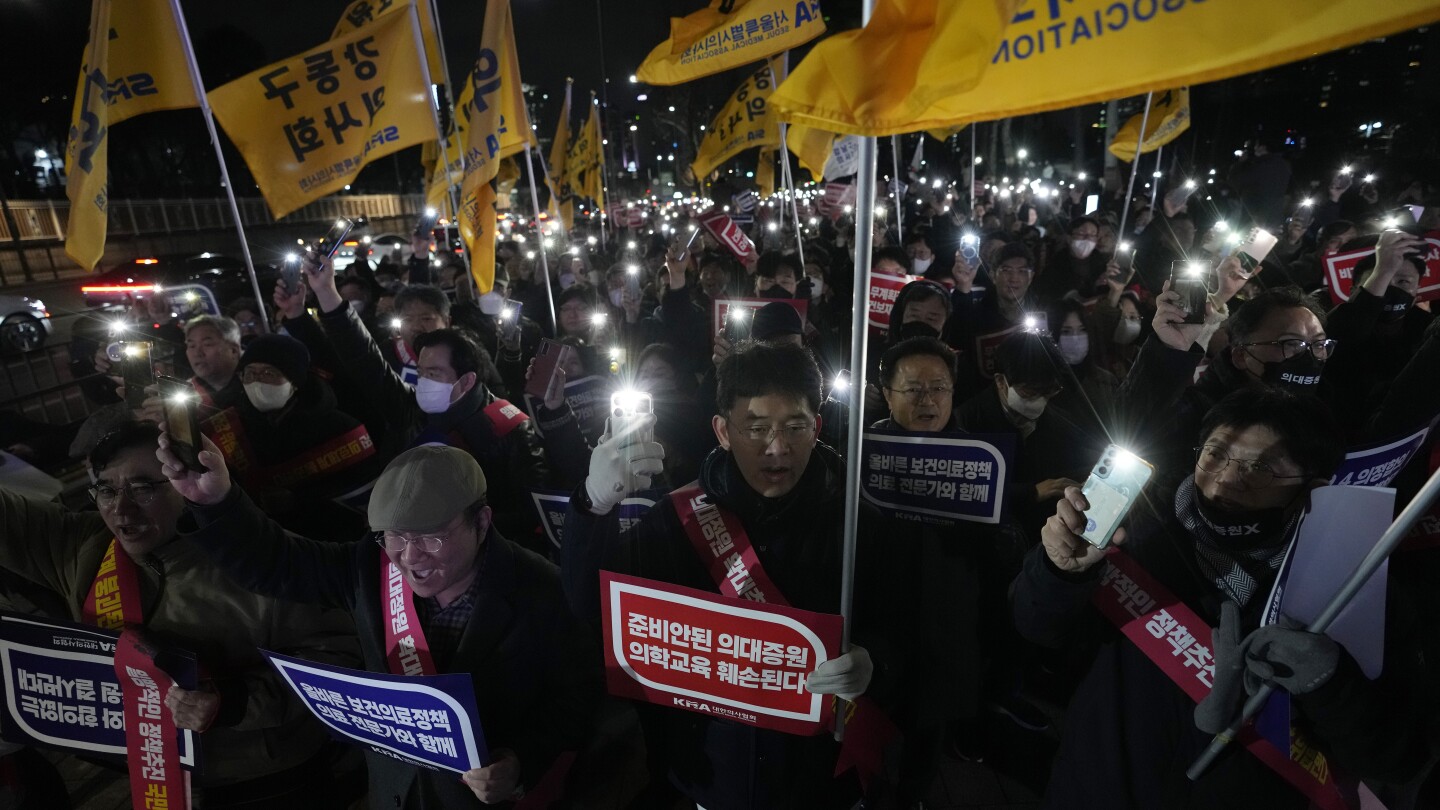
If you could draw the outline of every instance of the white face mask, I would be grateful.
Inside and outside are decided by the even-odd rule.
[[[810,297],[813,299],[821,298],[825,289],[825,285],[823,281],[813,277],[810,278]]]
[[[559,275],[558,281],[561,290],[567,289],[576,283],[576,276],[572,273],[563,273]]]
[[[244,390],[248,399],[257,410],[263,412],[272,412],[280,409],[288,402],[294,391],[293,385],[288,381],[278,385],[259,382],[244,383]]]
[[[482,313],[488,316],[497,316],[503,309],[505,299],[504,295],[492,290],[480,296],[478,300],[478,306]]]
[[[1088,258],[1097,246],[1097,242],[1092,240],[1074,240],[1071,245],[1071,249],[1075,257],[1082,260]]]
[[[366,302],[360,299],[349,300],[349,305],[353,312],[358,316],[363,316],[366,308]]]
[[[1113,341],[1119,345],[1128,345],[1137,339],[1141,330],[1141,323],[1139,320],[1121,319],[1117,324],[1113,337]]]
[[[912,260],[913,269],[912,272],[915,275],[921,275],[933,264],[934,258],[922,259],[917,257]]]
[[[1078,335],[1060,335],[1058,341],[1059,351],[1069,365],[1075,366],[1082,362],[1088,354],[1089,341],[1088,334]]]
[[[417,403],[421,410],[428,414],[438,414],[447,411],[450,406],[455,383],[449,384],[421,377],[417,382],[415,391]]]
[[[623,305],[624,288],[619,288],[608,291],[609,299],[613,306],[620,309]]]
[[[1010,410],[1029,421],[1036,421],[1043,413],[1047,404],[1047,399],[1043,396],[1031,398],[1021,397],[1014,388],[1007,385],[1006,403]]]

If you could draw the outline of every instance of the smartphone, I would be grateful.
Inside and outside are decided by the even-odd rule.
[[[514,341],[521,330],[521,322],[523,302],[510,299],[505,299],[503,303],[499,318],[500,329],[504,338],[508,341]]]
[[[1210,293],[1209,286],[1209,278],[1213,276],[1213,267],[1209,261],[1180,260],[1172,262],[1171,289],[1180,293],[1179,306],[1185,314],[1184,324],[1204,324],[1206,315],[1206,304]]]
[[[1239,259],[1241,267],[1241,275],[1247,279],[1253,277],[1258,271],[1262,263],[1278,242],[1278,237],[1258,227],[1253,227],[1245,234],[1241,242],[1232,253]]]
[[[1085,512],[1086,524],[1080,536],[1097,548],[1104,549],[1109,545],[1115,533],[1153,475],[1155,467],[1129,451],[1111,443],[1106,449],[1083,486],[1082,492],[1091,507]]]
[[[575,351],[574,347],[546,337],[538,348],[531,374],[523,391],[537,401],[543,401],[547,391],[558,369],[570,363]]]
[[[652,397],[647,392],[623,391],[611,395],[609,418],[610,436],[615,437],[627,434],[630,429],[630,425],[641,417],[654,414]],[[648,428],[629,435],[628,445],[653,441],[653,428]]]
[[[417,220],[413,233],[413,237],[422,237],[431,236],[434,228],[438,220],[438,210],[431,208],[427,208]]]
[[[725,337],[731,343],[732,348],[741,341],[749,339],[751,335],[751,330],[754,311],[744,307],[732,306],[728,311],[726,318]]]
[[[977,266],[979,254],[979,247],[980,241],[978,235],[971,233],[966,233],[960,238],[959,254],[967,266],[973,267]]]
[[[142,409],[147,396],[146,388],[155,384],[155,374],[151,356],[153,345],[151,341],[129,341],[121,343],[121,375],[124,381],[126,407],[132,410]]]
[[[202,445],[198,414],[199,399],[190,385],[184,381],[171,377],[158,378],[170,448],[187,468],[199,472],[206,471],[198,458]]]
[[[341,245],[354,226],[353,221],[343,217],[337,219],[325,236],[315,245],[315,252],[318,260],[330,259]]]
[[[641,290],[640,267],[636,264],[631,264],[626,267],[626,290],[632,298],[638,301],[641,295]]]
[[[296,254],[287,254],[281,266],[281,277],[285,284],[287,292],[292,294],[302,288],[302,258]]]
[[[686,261],[690,253],[691,247],[700,234],[701,229],[699,226],[695,226],[686,242],[684,247],[677,257],[677,261],[682,262]]]

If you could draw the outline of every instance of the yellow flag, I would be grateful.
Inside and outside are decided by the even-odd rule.
[[[391,14],[372,25],[256,71],[208,93],[214,114],[244,157],[274,217],[278,219],[349,184],[369,161],[436,137],[429,90],[423,81],[412,21],[409,15]]]
[[[971,88],[987,67],[987,58],[1021,0],[878,0],[867,27],[838,34],[815,46],[776,93],[773,102],[784,120],[814,125],[839,133],[876,136],[940,128],[945,123],[935,116],[948,97]]]
[[[589,116],[571,145],[566,167],[570,188],[574,197],[591,199],[597,207],[603,204],[603,157],[597,106],[592,100]]]
[[[1119,128],[1107,149],[1118,158],[1127,161],[1134,161],[1142,120],[1145,125],[1145,135],[1139,153],[1149,153],[1171,142],[1189,128],[1191,119],[1188,86],[1156,93],[1152,100],[1148,118],[1142,113],[1134,115]]]
[[[66,150],[67,195],[70,203],[65,250],[81,266],[92,270],[103,255],[107,232],[108,190],[108,129],[112,125],[147,112],[198,106],[180,34],[168,0],[131,0],[122,4],[121,13],[112,15],[112,0],[93,0],[89,39],[77,84]]]
[[[331,40],[358,30],[389,14],[395,13],[406,14],[414,0],[355,0],[346,9],[331,34]],[[430,11],[429,3],[416,5],[429,72],[433,83],[443,85],[448,84],[448,73],[440,57],[439,38],[436,31],[435,21]]]
[[[498,173],[495,182],[497,193],[497,209],[502,210],[507,210],[511,208],[510,198],[521,178],[521,174],[517,163],[513,157],[507,157],[501,161]]]
[[[781,115],[859,134],[878,135],[943,127],[1052,110],[1185,85],[1214,81],[1279,65],[1440,20],[1440,5],[1433,0],[1150,0],[1024,0],[1009,26],[982,51],[988,55],[983,72],[969,72],[978,82],[963,92],[935,94],[943,75],[924,73],[890,93],[883,87],[853,92],[859,73],[887,62],[871,62],[874,53],[838,36],[817,45],[771,99]],[[858,121],[844,101],[852,98],[865,112],[893,96],[923,98],[929,102],[905,105],[914,111],[880,121],[873,115]],[[947,40],[935,39],[935,55],[966,50]],[[983,0],[947,0],[941,8],[970,8]],[[881,0],[876,17],[899,0]],[[900,85],[902,76],[875,70]],[[815,83],[819,72],[835,87]],[[840,73],[847,62],[855,68]]]
[[[572,85],[567,79],[565,97],[549,155],[549,175],[547,179],[551,197],[551,213],[561,219],[564,228],[567,233],[573,229],[573,203],[567,167],[570,145],[570,134],[569,125]]]
[[[823,179],[823,170],[830,157],[834,143],[838,136],[834,133],[801,124],[792,124],[787,128],[786,145],[789,151],[797,157],[800,167],[810,172],[813,179],[817,181]]]
[[[670,38],[655,47],[636,72],[639,81],[655,85],[675,85],[757,61],[809,42],[826,31],[819,0],[712,0],[708,7],[682,18],[671,18]]]
[[[471,272],[481,294],[489,292],[494,285],[497,188],[495,184],[502,158],[521,149],[533,137],[524,103],[509,0],[489,0],[486,6],[480,50],[467,87],[470,92],[462,94],[456,115],[457,125],[465,120],[464,170],[459,217],[459,229],[470,253]]]
[[[740,86],[710,125],[693,161],[692,171],[696,177],[703,177],[731,158],[748,149],[756,147],[773,147],[779,145],[778,123],[769,112],[767,101],[774,89],[775,76],[768,61],[751,74]]]
[[[768,198],[774,194],[775,182],[775,149],[762,149],[759,154],[755,177],[758,193],[761,198]]]

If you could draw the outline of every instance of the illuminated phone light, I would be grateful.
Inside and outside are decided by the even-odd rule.
[[[1192,277],[1197,277],[1201,276],[1205,269],[1205,264],[1198,262],[1189,262],[1185,267],[1186,274]]]
[[[1232,232],[1226,236],[1225,240],[1227,244],[1231,244],[1233,245],[1238,244],[1242,241],[1242,237],[1237,233]]]
[[[618,347],[611,347],[609,350],[609,358],[614,361],[618,361],[621,357],[623,351]]]
[[[393,318],[390,322],[390,328],[399,330],[398,329],[402,328],[402,320],[399,318]]]
[[[767,223],[767,230],[773,232],[778,230],[778,224],[774,222]]]
[[[526,258],[532,260],[536,257],[536,253],[533,251],[526,251]]]
[[[1377,179],[1377,175],[1373,174],[1368,174],[1363,178],[1363,182],[1369,184],[1373,183]]]
[[[1313,206],[1313,200],[1310,198],[1304,198],[1300,203],[1300,207],[1309,207]]]
[[[844,393],[848,391],[849,387],[849,381],[847,377],[843,375],[838,375],[834,380],[832,387],[832,393]]]
[[[126,324],[124,320],[120,319],[110,321],[109,328],[110,333],[112,334],[124,331]]]
[[[595,245],[598,243],[598,239],[594,236],[588,236],[586,242],[590,245]]]
[[[1077,179],[1084,182],[1087,178],[1087,174],[1085,172],[1081,172],[1077,175]]]
[[[1026,316],[1023,321],[1025,331],[1034,331],[1038,326],[1038,320],[1033,316]]]
[[[1187,179],[1184,184],[1184,187],[1188,189],[1193,189],[1197,187],[1196,181],[1192,179]]]
[[[1398,227],[1399,223],[1399,219],[1395,217],[1391,217],[1384,220],[1382,224],[1386,229]]]
[[[1346,175],[1351,174],[1353,170],[1351,166],[1347,165],[1341,167],[1340,173]]]
[[[729,320],[738,324],[742,323],[749,317],[749,310],[744,308],[731,308],[729,315]]]
[[[570,248],[569,253],[574,256],[581,256],[581,249],[577,246]]]
[[[543,240],[542,244],[545,249],[553,248],[553,239],[547,237]]]
[[[1124,449],[1120,449],[1113,458],[1114,469],[1118,472],[1124,472],[1135,466],[1139,462],[1139,458],[1133,453]]]
[[[602,312],[596,312],[591,315],[591,321],[592,325],[597,327],[602,326],[605,324],[607,317],[606,313]]]
[[[1213,226],[1215,230],[1221,232],[1225,232],[1229,230],[1229,225],[1225,221],[1221,220],[1216,222]]]
[[[1127,252],[1131,250],[1131,242],[1123,241],[1118,244],[1117,248],[1119,252]]]
[[[140,349],[136,346],[128,345],[123,349],[125,356],[130,357],[137,357],[140,353]]]
[[[515,313],[513,308],[509,307],[503,307],[500,315],[502,320],[511,320],[514,316]]]
[[[627,242],[627,250],[635,250],[637,246],[636,242],[632,240]]]
[[[194,400],[195,396],[188,394],[181,393],[170,396],[169,400],[172,404],[179,405],[185,405]]]
[[[431,207],[427,207],[424,212],[426,217],[432,219],[437,217],[438,213],[436,209]]]

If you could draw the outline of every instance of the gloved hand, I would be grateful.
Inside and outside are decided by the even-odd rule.
[[[1227,601],[1222,604],[1220,627],[1213,633],[1212,650],[1214,661],[1214,672],[1212,690],[1195,708],[1194,717],[1197,728],[1208,734],[1216,734],[1228,728],[1240,711],[1244,702],[1245,662],[1240,650],[1244,637],[1239,608],[1234,602]]]
[[[1338,666],[1340,655],[1340,646],[1327,635],[1307,632],[1300,622],[1281,615],[1279,623],[1262,627],[1251,633],[1242,645],[1245,663],[1245,689],[1250,694],[1255,694],[1265,682],[1296,695],[1308,694],[1321,687],[1332,677]]]
[[[664,448],[656,441],[638,441],[642,437],[653,436],[655,417],[652,413],[635,417],[620,435],[611,435],[611,427],[608,419],[606,430],[592,453],[585,488],[592,505],[591,511],[597,515],[607,514],[630,494],[649,487],[653,476],[663,470]]]
[[[806,689],[815,694],[831,694],[846,700],[853,700],[864,693],[873,675],[873,664],[867,651],[862,647],[852,644],[848,652],[819,664],[807,678]]]

